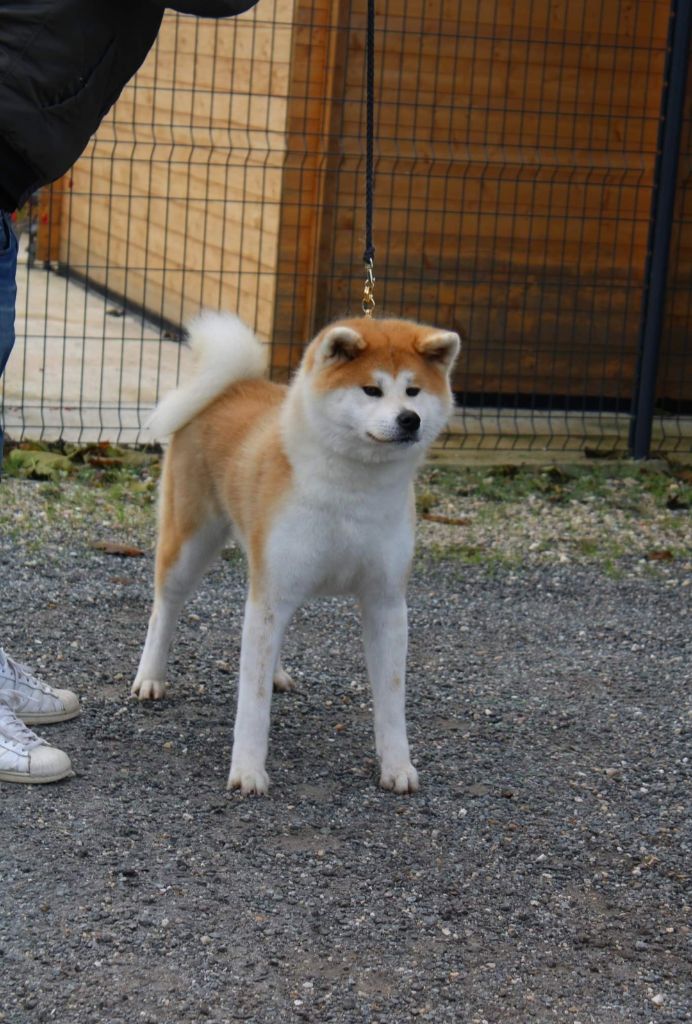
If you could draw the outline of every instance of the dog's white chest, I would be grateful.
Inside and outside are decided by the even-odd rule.
[[[378,586],[386,586],[406,576],[413,549],[413,530],[412,517],[406,501],[395,506],[372,495],[368,501],[344,495],[337,501],[314,501],[298,496],[289,503],[278,518],[270,539],[268,555],[272,567],[281,566],[280,574],[283,582],[307,598],[314,595],[359,594]]]

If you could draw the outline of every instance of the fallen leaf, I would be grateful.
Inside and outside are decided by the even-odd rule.
[[[142,549],[116,542],[104,541],[94,541],[91,545],[92,548],[101,551],[105,554],[118,557],[144,557],[146,552]]]
[[[466,518],[458,518],[432,513],[422,513],[421,518],[431,522],[440,523],[448,525],[464,526],[470,524],[470,519]]]
[[[74,449],[71,456],[95,468],[107,468],[118,467],[139,468],[149,464],[155,460],[155,456],[145,452],[125,448],[105,442]]]
[[[651,561],[670,561],[674,559],[673,553],[667,549],[661,550],[653,550],[647,553],[646,558]]]

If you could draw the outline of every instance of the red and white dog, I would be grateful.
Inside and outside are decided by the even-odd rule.
[[[162,474],[154,602],[147,637],[132,692],[142,700],[164,697],[167,654],[182,605],[232,533],[247,554],[250,582],[243,627],[236,722],[228,787],[247,793],[265,794],[269,784],[266,768],[272,688],[288,690],[293,686],[280,661],[281,640],[294,611],[314,595],[353,594],[362,612],[367,667],[373,691],[376,747],[381,765],[380,785],[401,794],[418,789],[418,777],[410,759],[405,720],[405,669],[407,645],[406,586],[414,549],[414,475],[432,441],[445,425],[452,406],[449,375],[460,346],[458,334],[402,320],[361,318],[336,322],[319,333],[306,350],[299,370],[288,388],[265,380],[266,349],[234,315],[202,314],[190,327],[191,345],[199,360],[195,377],[165,398],[153,414],[151,428],[156,437],[171,437]]]

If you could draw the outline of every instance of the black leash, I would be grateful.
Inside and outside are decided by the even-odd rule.
[[[366,56],[366,156],[365,179],[365,249],[363,255],[366,277],[363,294],[362,307],[365,316],[370,317],[376,305],[374,297],[374,257],[375,251],[372,235],[374,181],[374,60],[375,36],[375,0],[368,0]]]

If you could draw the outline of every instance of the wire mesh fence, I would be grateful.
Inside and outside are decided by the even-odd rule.
[[[466,343],[453,382],[459,405],[444,444],[449,448],[625,451],[635,386],[666,62],[677,6],[669,0],[582,0],[517,4],[509,0],[378,0],[376,30],[375,263],[377,314],[415,318],[461,331]],[[366,0],[263,0],[252,11],[224,22],[167,14],[156,47],[69,175],[45,191],[23,215],[16,347],[4,379],[5,423],[9,436],[137,442],[150,408],[187,370],[187,351],[180,343],[184,321],[204,306],[236,311],[270,344],[272,375],[284,380],[298,363],[304,344],[327,320],[360,310],[364,214]],[[687,83],[655,408],[653,449],[688,450],[692,435],[692,360],[687,343],[691,325],[690,89]]]

